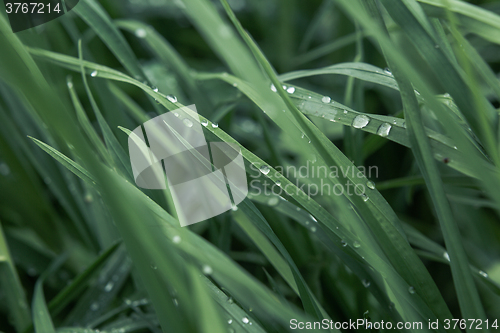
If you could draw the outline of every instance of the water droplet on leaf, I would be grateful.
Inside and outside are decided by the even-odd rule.
[[[363,128],[368,125],[368,124],[370,120],[371,119],[364,115],[358,115],[353,119],[352,126],[355,128]]]

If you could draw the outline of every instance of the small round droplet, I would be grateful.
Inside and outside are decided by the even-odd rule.
[[[268,203],[269,206],[274,206],[278,205],[279,201],[279,198],[276,196],[274,196],[270,198],[267,203]]]
[[[353,242],[353,247],[356,248],[360,248],[361,246],[360,242],[356,241]]]
[[[265,175],[267,175],[270,171],[270,170],[269,166],[265,165],[263,165],[259,168],[260,172],[261,172]]]
[[[184,125],[188,126],[186,127],[191,127],[193,126],[193,122],[189,119],[185,118],[183,121]]]
[[[369,280],[365,279],[364,280],[363,278],[362,283],[365,288],[368,288],[371,284],[371,282]]]
[[[375,184],[371,181],[367,181],[366,185],[368,188],[373,190],[374,188],[375,190]]]
[[[347,246],[347,242],[343,240],[342,239],[341,244],[344,248],[345,247]]]
[[[70,89],[74,88],[73,87],[73,83],[70,81],[67,82],[67,87]]]
[[[229,297],[227,301],[228,301],[229,304],[233,304],[234,302],[233,298],[231,297]]]
[[[411,294],[415,294],[416,292],[415,288],[412,286],[411,285],[408,289],[408,292]]]
[[[481,270],[480,269],[479,274],[485,278],[488,278],[488,274],[485,272]]]
[[[443,254],[443,256],[447,261],[451,261],[449,256],[448,252],[445,251]]]
[[[98,310],[100,306],[99,304],[100,303],[94,302],[90,305],[90,310],[92,311],[96,311]]]
[[[310,230],[313,232],[316,232],[317,228],[314,226],[312,226]]]
[[[391,71],[387,66],[384,70],[384,73],[388,75],[391,75],[392,77],[392,72]]]
[[[275,84],[271,84],[271,89],[273,92],[277,92],[277,90],[275,86],[273,85]]]
[[[329,103],[331,102],[331,98],[328,96],[323,96],[322,98],[322,102],[325,103]]]
[[[290,94],[293,94],[295,91],[295,87],[288,87],[286,91]]]
[[[174,242],[172,243],[179,244],[181,241],[181,237],[179,235],[175,235],[177,236],[174,236],[172,240]]]
[[[281,187],[281,182],[280,181],[276,181],[276,185],[280,187]]]
[[[343,111],[344,114],[348,114],[348,111],[346,110]]]
[[[248,324],[249,323],[249,319],[247,317],[243,317],[242,320],[242,321],[244,324]]]
[[[158,87],[154,86],[151,87],[151,88],[154,92],[158,92],[159,91]]]
[[[212,270],[211,266],[207,265],[204,265],[202,269],[202,270],[205,275],[209,275],[213,273],[213,268]]]
[[[363,193],[361,196],[361,197],[363,200],[365,202],[369,200],[369,197],[367,195]]]
[[[367,126],[370,120],[371,119],[364,115],[358,115],[353,119],[352,126],[355,128],[363,128]]]
[[[381,136],[382,137],[387,137],[389,134],[392,126],[388,123],[384,123],[380,125],[377,131],[377,135]]]
[[[87,203],[92,203],[93,201],[93,196],[89,193],[87,193],[84,197],[84,201]],[[0,172],[1,174],[1,169]]]
[[[205,128],[208,124],[208,120],[205,119],[201,121],[201,123]]]
[[[98,71],[97,70],[93,70],[95,71],[92,71],[90,75],[92,76],[90,77],[96,77],[98,75]]]
[[[170,94],[165,97],[171,102],[174,103],[178,102],[177,101],[177,97],[173,95]]]
[[[147,33],[145,29],[141,28],[137,29],[136,28],[135,33],[136,37],[141,38],[145,38],[147,35]]]
[[[179,117],[179,114],[176,112],[173,113],[175,117]]]
[[[232,205],[231,210],[233,211],[237,211],[238,209],[237,205]]]
[[[218,126],[218,123],[212,123],[212,127],[214,128],[218,128],[219,124]]]
[[[109,292],[113,289],[114,285],[114,283],[110,281],[110,282],[107,283],[104,288],[104,291]]]
[[[231,319],[229,319],[228,322],[228,324],[232,324],[233,320]]]

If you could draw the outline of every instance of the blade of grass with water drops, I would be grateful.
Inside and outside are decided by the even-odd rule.
[[[453,217],[449,203],[447,201],[446,196],[438,168],[432,158],[431,146],[425,133],[419,108],[418,103],[409,80],[404,73],[399,71],[399,67],[392,62],[392,58],[389,55],[387,59],[391,67],[400,88],[406,119],[408,123],[409,137],[412,143],[412,149],[420,169],[424,177],[434,205],[441,227],[447,248],[450,255],[452,272],[462,314],[465,319],[476,318],[487,320],[478,294],[468,267],[469,266],[466,254],[461,243],[461,236]]]
[[[145,75],[140,67],[136,58],[130,47],[121,33],[114,25],[108,15],[103,9],[99,3],[93,0],[83,0],[73,9],[103,41],[122,64],[131,74],[133,77],[145,79]]]
[[[104,70],[105,66],[99,66],[101,76],[115,79],[133,84],[141,88],[147,93],[161,101],[164,106],[170,106],[169,101],[161,94],[154,92],[148,87],[118,72],[111,70]],[[332,221],[328,214],[315,203],[308,200],[307,195],[296,189],[297,192],[300,193],[298,200],[312,213],[321,221],[329,221],[328,224],[331,225]],[[46,51],[31,51],[47,57],[52,60],[62,61],[69,69],[77,70],[73,64],[74,62],[71,57],[51,54]],[[226,142],[235,142],[233,139],[219,129],[209,125],[212,125],[208,121],[201,117],[200,116],[201,121],[207,121],[207,126],[205,127],[215,134],[221,139]],[[254,165],[261,165],[263,162],[257,158],[247,150],[242,149],[242,155],[252,163],[257,163]],[[340,243],[340,239],[348,240],[351,245],[356,238],[351,235],[348,235],[342,232],[344,236],[337,241]],[[89,63],[85,63],[91,68],[96,68],[97,65]],[[293,186],[292,182],[283,184]],[[272,180],[277,181],[274,177],[271,177]],[[407,290],[408,286],[401,288]],[[271,170],[274,174],[276,171]]]

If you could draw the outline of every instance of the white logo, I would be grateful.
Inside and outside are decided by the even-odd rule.
[[[207,143],[203,132],[203,128],[198,120],[192,120],[193,114],[198,115],[194,104],[164,114],[149,120],[137,128],[129,135],[128,143],[132,168],[135,181],[138,186],[147,189],[166,189],[168,184],[181,225],[184,226],[205,220],[225,212],[242,201],[246,197],[248,190],[247,182],[243,159],[239,148],[236,144],[221,142],[213,142]]]

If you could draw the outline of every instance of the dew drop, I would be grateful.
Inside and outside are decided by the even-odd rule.
[[[281,187],[281,182],[280,181],[276,181],[276,185],[280,187]]]
[[[201,123],[205,128],[208,124],[208,120],[205,119],[201,121]]]
[[[369,280],[365,279],[364,280],[363,278],[362,283],[365,288],[368,288],[371,284],[371,282]]]
[[[91,77],[96,77],[98,75],[98,71],[97,70],[93,70],[95,71],[91,72],[90,76],[91,74]]]
[[[485,272],[481,270],[480,269],[479,274],[485,278],[488,278],[488,274]]]
[[[242,320],[243,323],[248,324],[249,323],[249,319],[247,317],[243,317]]]
[[[231,210],[233,211],[237,211],[238,209],[237,205],[232,205]]]
[[[366,185],[368,188],[373,190],[374,188],[375,190],[375,184],[371,181],[367,181]]]
[[[145,38],[147,35],[147,33],[145,29],[141,28],[137,29],[136,28],[135,33],[136,37],[141,38]]]
[[[259,170],[265,175],[267,175],[270,171],[270,170],[269,166],[265,165],[262,165]]]
[[[176,112],[174,112],[174,116],[177,117],[179,117],[179,114]]]
[[[316,232],[317,228],[314,226],[312,226],[310,230],[313,232]]]
[[[177,236],[174,236],[172,240],[174,242],[172,243],[179,244],[181,241],[181,237],[179,235],[175,235]]]
[[[158,87],[154,86],[151,87],[151,88],[154,92],[158,92],[159,91]]]
[[[356,248],[360,248],[361,246],[360,242],[356,241],[353,242],[353,247]]]
[[[391,75],[392,77],[392,72],[391,71],[387,66],[384,70],[384,73],[388,75]]]
[[[353,119],[352,126],[355,128],[364,128],[368,124],[370,120],[371,119],[364,115],[358,115]]]
[[[104,291],[109,292],[113,289],[114,285],[114,283],[110,281],[110,282],[107,283],[104,288]]]
[[[343,240],[342,239],[341,244],[344,248],[345,247],[347,246],[347,242]]]
[[[153,270],[157,270],[158,267],[154,264],[150,264],[152,265],[150,266]]]
[[[445,251],[443,254],[443,256],[447,261],[451,261],[449,256],[448,252]]]
[[[193,126],[193,122],[189,119],[185,118],[183,121],[184,125],[188,126],[186,127],[191,127]]]
[[[415,288],[412,286],[411,285],[408,289],[408,292],[411,294],[415,294],[416,292]]]
[[[229,319],[228,322],[228,324],[232,324],[233,320],[231,319]]]
[[[275,84],[271,84],[271,89],[273,92],[277,92],[277,90],[275,86],[273,85]]]
[[[218,126],[218,123],[212,123],[212,127],[214,128],[218,128],[219,124]]]
[[[96,311],[98,310],[100,306],[99,307],[99,303],[95,302],[93,302],[90,306],[90,310],[92,311]]]
[[[348,114],[348,111],[346,110],[343,111],[344,114]]]
[[[165,97],[171,102],[174,103],[178,102],[177,101],[177,97],[173,95],[170,94]]]
[[[88,193],[84,196],[84,200],[86,203],[90,203],[89,204],[93,202],[93,196],[89,193]]]
[[[286,90],[289,94],[293,94],[295,91],[295,87],[290,87]]]
[[[389,134],[392,127],[389,123],[384,123],[380,125],[377,131],[377,135],[381,136],[382,137],[387,137]]]
[[[328,96],[323,96],[322,98],[322,102],[325,103],[329,103],[331,102],[331,98]]]
[[[69,89],[72,89],[73,88],[73,84],[70,80],[68,83],[67,81],[67,85]]]
[[[269,206],[274,206],[278,205],[279,201],[279,198],[276,196],[274,196],[270,198],[267,203],[268,203]]]
[[[231,304],[235,303],[234,302],[233,298],[231,297],[228,298],[228,303]]]
[[[361,196],[361,197],[363,200],[365,202],[369,200],[369,197],[367,195],[363,193]]]
[[[202,270],[205,275],[209,275],[213,273],[213,269],[208,265],[204,265],[202,269]]]

